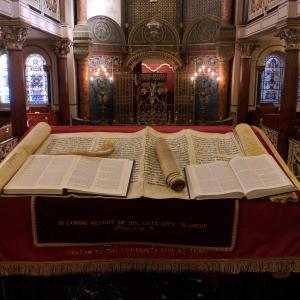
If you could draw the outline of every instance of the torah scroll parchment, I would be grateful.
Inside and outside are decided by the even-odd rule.
[[[167,143],[164,139],[160,138],[156,141],[155,148],[155,150],[159,161],[162,172],[166,181],[167,185],[176,191],[182,191],[185,186],[185,182],[175,157],[172,151]]]

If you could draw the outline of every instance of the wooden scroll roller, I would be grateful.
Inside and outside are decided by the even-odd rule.
[[[170,186],[173,190],[178,191],[182,191],[185,186],[185,182],[183,177],[181,174],[180,169],[178,165],[175,157],[172,151],[165,140],[161,138],[159,138],[156,142],[155,146],[155,150],[160,163],[160,166],[165,179],[168,186]]]

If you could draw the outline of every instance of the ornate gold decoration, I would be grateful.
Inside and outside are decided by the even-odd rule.
[[[215,44],[218,40],[219,36],[219,32],[221,24],[221,20],[219,17],[209,16],[205,16],[190,24],[185,31],[183,38],[183,44],[187,47],[193,50],[196,50],[203,47],[203,45],[207,45],[211,48],[215,49]]]
[[[151,72],[156,72],[162,68],[162,67],[166,66],[170,68],[174,73],[174,71],[173,67],[169,64],[165,63],[160,64],[157,68],[153,69],[145,63],[142,63],[142,67],[143,66],[149,70]]]
[[[58,5],[57,0],[45,0],[46,6],[49,10],[49,11],[53,11],[51,12],[56,13],[58,8]]]
[[[171,24],[167,21],[163,19],[156,18],[154,19],[146,19],[140,22],[134,26],[130,32],[128,40],[129,47],[129,51],[133,52],[137,50],[145,49],[158,50],[156,49],[176,52],[179,52],[180,43],[180,39],[179,34],[176,28]]]
[[[148,22],[144,28],[144,39],[151,43],[157,43],[163,40],[165,36],[165,29],[163,25],[157,21],[155,20],[150,20],[152,21]]]
[[[56,42],[54,50],[57,56],[60,57],[65,57],[70,51],[70,47],[74,44],[68,39],[60,39],[60,40]]]
[[[118,72],[114,73],[115,81],[115,90],[114,105],[115,109],[114,114],[115,119],[114,122],[117,123],[121,123],[130,124],[134,122],[133,96],[133,92],[134,80],[132,72]]]
[[[251,20],[259,16],[264,14],[279,4],[280,1],[278,0],[250,0],[248,6],[248,20]]]
[[[125,51],[126,41],[124,33],[119,24],[112,19],[108,17],[104,16],[96,16],[88,19],[88,29],[93,46],[93,52],[108,52],[106,51],[112,52],[116,52]]]
[[[88,25],[76,25],[73,31],[73,48],[74,54],[77,59],[83,59],[88,57],[89,55],[90,50],[91,42],[90,34]]]
[[[150,59],[153,58],[161,60],[171,65],[174,70],[182,66],[182,63],[180,58],[173,54],[165,51],[140,51],[132,54],[128,56],[126,64],[132,71],[135,66],[138,63],[146,59]]]
[[[27,26],[9,25],[0,25],[0,38],[3,42],[3,44],[5,49],[22,49],[24,43],[26,39],[28,31],[28,27]]]
[[[237,50],[241,52],[241,57],[244,58],[251,58],[251,56],[254,50],[255,50],[260,47],[259,46],[255,41],[245,40],[240,39],[237,43],[238,44],[236,46]]]
[[[166,20],[174,26],[178,25],[177,24],[177,2],[179,1],[173,0],[168,0],[158,1],[155,5],[151,4],[149,0],[133,0],[128,2],[128,14],[129,12],[128,18],[129,24],[133,25],[133,26],[142,21],[148,18],[150,19],[155,17],[156,18],[160,18]]]
[[[228,44],[221,44],[217,45],[217,56],[220,62],[225,62],[230,60],[233,59],[235,51],[235,49],[234,44],[230,43]]]
[[[157,124],[167,124],[167,89],[164,82],[157,81],[154,75],[161,75],[154,72],[153,78],[149,78],[148,82],[142,80],[138,81],[138,85],[136,97],[137,101],[137,120],[138,124],[146,124],[150,125]]]
[[[190,125],[194,124],[195,114],[195,92],[194,85],[190,78],[191,78],[191,74],[187,72],[176,72],[175,74],[176,82],[176,86],[174,98],[174,121],[175,125],[178,124],[190,124]]]
[[[185,0],[184,3],[184,19],[188,22],[192,22],[196,20],[199,20],[199,17],[210,15],[221,17],[221,1],[219,0],[211,0],[207,1],[199,0]]]
[[[276,34],[276,37],[280,37],[279,38],[284,40],[286,44],[286,48],[287,50],[300,49],[300,30],[296,28],[285,28],[280,31],[280,32]]]

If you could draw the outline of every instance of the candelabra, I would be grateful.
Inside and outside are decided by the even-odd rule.
[[[105,122],[105,114],[106,108],[108,101],[108,91],[114,79],[113,76],[113,71],[112,69],[110,75],[108,71],[104,66],[99,67],[101,68],[97,68],[96,72],[90,77],[91,85],[92,88],[94,92],[98,99],[100,106],[101,122]]]
[[[192,81],[196,81],[199,77],[205,77],[211,80],[214,80],[219,81],[220,79],[216,71],[212,70],[209,66],[203,65],[199,68],[198,72],[196,72],[192,75],[191,79]]]
[[[199,97],[200,109],[200,122],[205,124],[207,120],[208,108],[210,98],[214,91],[215,83],[219,81],[221,79],[220,78],[217,72],[210,67],[205,65],[202,65],[197,72],[194,73],[191,78],[192,82],[194,83],[195,93]]]

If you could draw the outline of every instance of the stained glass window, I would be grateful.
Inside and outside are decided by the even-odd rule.
[[[3,104],[9,104],[10,102],[9,88],[8,81],[8,69],[7,58],[7,54],[2,54],[0,57],[0,103]]]
[[[284,61],[280,54],[276,53],[272,53],[265,58],[264,65],[265,67],[262,73],[261,78],[260,99],[260,103],[270,103],[279,104],[281,99],[281,95],[284,73]]]
[[[27,100],[28,104],[49,104],[48,91],[48,75],[45,70],[46,62],[44,58],[39,54],[30,54],[26,59],[25,64],[26,68],[25,70],[26,82],[26,86]]]

